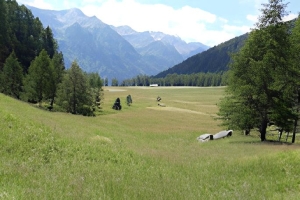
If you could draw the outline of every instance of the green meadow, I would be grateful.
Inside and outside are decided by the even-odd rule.
[[[101,111],[97,112],[97,117],[87,117],[57,112],[50,112],[1,94],[0,96],[0,199],[102,199],[106,200],[127,199],[168,199],[172,200],[197,199],[299,199],[300,193],[300,137],[296,136],[296,144],[272,142],[261,142],[257,132],[252,132],[250,136],[243,136],[241,131],[233,130],[233,137],[201,143],[195,138],[204,133],[216,133],[228,127],[220,127],[220,121],[216,120],[217,105],[224,92],[224,87],[210,87],[206,88],[192,87],[104,87],[104,99]],[[116,111],[111,108],[117,96],[121,99],[122,111]],[[125,102],[128,94],[132,96],[133,104],[128,107]],[[276,138],[275,133],[270,131],[266,139]],[[161,102],[165,107],[158,106],[157,95],[162,98]]]

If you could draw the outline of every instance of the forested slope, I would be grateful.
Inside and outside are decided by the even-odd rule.
[[[210,72],[215,73],[224,71],[228,70],[228,65],[230,61],[230,54],[238,51],[243,45],[248,36],[249,33],[236,37],[226,42],[220,44],[209,49],[208,50],[198,54],[191,57],[179,64],[175,65],[175,66],[156,75],[155,78],[161,78],[165,77],[169,74],[190,74],[202,72],[207,73],[205,72]]]

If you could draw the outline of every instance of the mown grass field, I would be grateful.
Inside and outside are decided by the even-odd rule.
[[[218,110],[217,103],[224,93],[224,88],[180,88],[172,87],[168,88],[160,87],[155,88],[143,87],[104,87],[104,107],[97,117],[84,117],[64,113],[44,111],[26,103],[16,100],[0,94],[0,199],[141,199],[278,199],[299,199],[300,193],[300,138],[296,137],[297,143],[292,145],[267,142],[261,143],[256,133],[246,137],[239,132],[234,130],[232,137],[200,144],[195,138],[204,133],[215,133],[226,128],[219,126],[220,122],[214,119]],[[123,109],[119,111],[112,110],[111,107],[118,96],[121,100]],[[127,106],[125,101],[128,94],[132,95],[133,103],[131,107]],[[166,107],[158,106],[156,100],[157,95],[161,97]]]

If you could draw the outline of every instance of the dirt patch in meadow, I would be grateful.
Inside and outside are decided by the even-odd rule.
[[[190,104],[199,104],[199,102],[193,102],[187,101],[173,100],[173,102],[181,103]]]
[[[105,91],[114,92],[123,92],[128,90],[120,89],[108,89]]]
[[[173,107],[146,107],[149,109],[158,110],[169,111],[178,112],[182,112],[194,114],[207,115],[211,115],[206,113],[205,113],[191,110],[179,108]]]
[[[96,136],[89,138],[93,141],[99,141],[107,143],[111,143],[112,142],[111,139],[103,136],[96,135]]]

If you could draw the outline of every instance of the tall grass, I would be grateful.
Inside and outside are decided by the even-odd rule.
[[[102,112],[96,117],[85,117],[62,113],[44,111],[26,103],[18,101],[0,94],[0,199],[297,199],[300,194],[300,156],[299,143],[291,145],[275,143],[261,143],[256,135],[246,137],[234,130],[233,137],[204,143],[197,142],[196,137],[204,133],[214,133],[225,128],[219,126],[219,122],[214,119],[219,98],[223,96],[224,88],[138,88],[133,87],[117,88],[108,87],[104,88],[105,98]],[[117,97],[120,97],[123,107],[122,111],[115,111],[110,108]],[[133,103],[130,107],[125,104],[125,100],[128,93],[133,97]],[[166,107],[158,107],[156,100],[156,96],[161,96]]]

